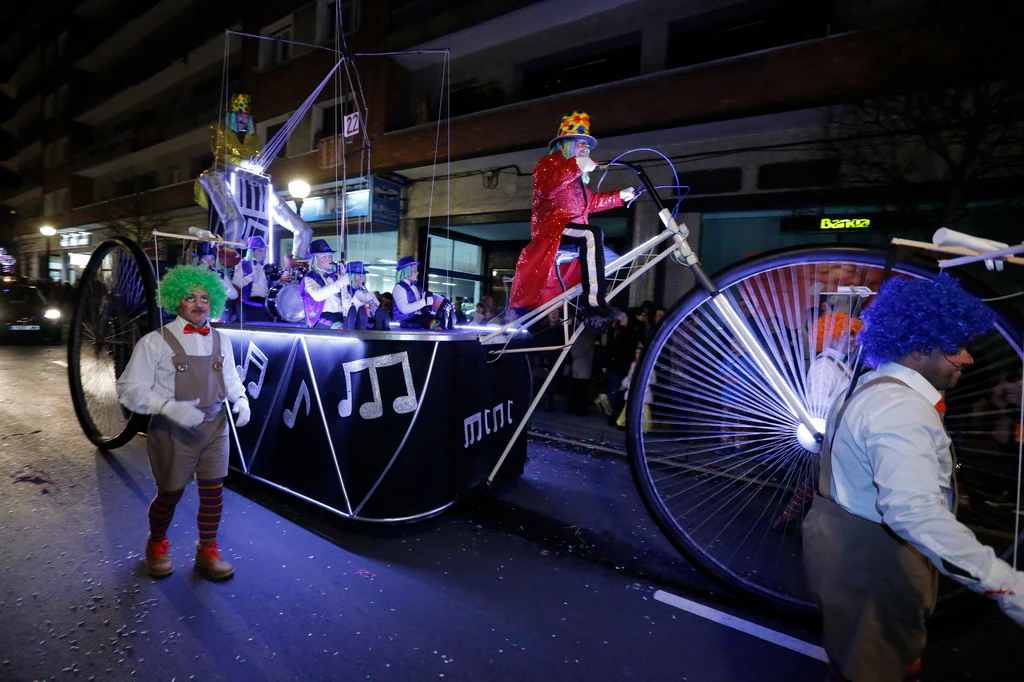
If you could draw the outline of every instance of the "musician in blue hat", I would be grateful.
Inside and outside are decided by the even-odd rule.
[[[378,299],[365,285],[367,274],[364,262],[359,261],[351,261],[346,264],[346,268],[349,279],[348,291],[352,302],[346,312],[346,328],[352,330],[365,330],[369,328],[377,328],[375,321],[376,315],[380,308]]]
[[[307,327],[324,327],[332,329],[346,329],[346,311],[353,305],[349,289],[349,277],[343,265],[335,262],[334,257],[335,251],[325,239],[316,239],[309,245],[309,270],[299,284],[304,304]]]
[[[232,282],[241,291],[240,303],[240,313],[244,322],[270,321],[270,318],[265,309],[265,303],[271,284],[265,269],[266,262],[267,246],[264,237],[257,235],[249,237],[246,244],[247,250],[241,262],[235,267]]]
[[[418,267],[420,263],[410,256],[402,256],[396,265],[397,281],[392,293],[394,300],[394,316],[402,328],[441,330],[451,329],[454,317],[453,306],[447,299],[423,290],[418,283]]]
[[[228,301],[235,301],[239,296],[239,292],[231,282],[226,270],[218,267],[216,247],[213,243],[201,241],[196,243],[196,246],[192,254],[194,258],[194,265],[204,267],[216,274],[223,284]],[[227,322],[231,321],[233,305],[226,305],[222,315],[213,321],[220,322]]]

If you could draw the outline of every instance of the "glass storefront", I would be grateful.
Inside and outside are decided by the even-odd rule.
[[[462,297],[464,311],[471,316],[476,302],[480,301],[483,278],[483,264],[484,254],[481,246],[440,236],[430,235],[429,240],[429,268],[425,288],[443,295],[454,302],[456,298]]]

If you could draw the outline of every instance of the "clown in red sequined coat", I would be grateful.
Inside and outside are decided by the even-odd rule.
[[[531,222],[531,240],[518,259],[512,286],[510,308],[533,308],[543,303],[542,293],[549,278],[555,279],[553,264],[561,239],[563,230],[569,223],[588,224],[589,214],[623,206],[619,191],[592,192],[583,181],[581,170],[575,158],[567,158],[557,149],[539,161],[533,173],[534,185]]]

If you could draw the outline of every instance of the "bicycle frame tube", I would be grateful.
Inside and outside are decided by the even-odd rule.
[[[792,413],[817,441],[824,437],[794,390],[785,380],[727,297],[723,296],[705,272],[686,240],[690,230],[676,222],[669,209],[665,206],[643,168],[627,163],[615,163],[634,171],[659,209],[658,215],[666,229],[605,266],[606,275],[613,273],[645,254],[652,252],[666,240],[673,240],[672,245],[634,271],[608,293],[610,300],[632,282],[666,258],[671,257],[691,270],[699,286],[707,292],[716,310]],[[528,313],[511,325],[506,325],[478,339],[481,344],[495,343],[495,339],[527,328],[557,306],[562,306],[580,294],[583,286],[577,285]],[[488,477],[488,484],[492,484],[496,475],[514,444],[527,424],[546,389],[583,328],[582,323],[567,342],[551,371],[524,415],[518,427]],[[538,349],[524,349],[513,351],[491,351],[499,354],[503,352],[529,352]]]
[[[668,208],[664,205],[653,184],[643,169],[632,164],[619,162],[624,166],[634,171],[659,209],[659,215],[668,232],[672,233],[676,241],[675,248],[693,273],[698,284],[707,292],[714,307],[738,339],[746,352],[750,354],[765,377],[785,403],[791,412],[819,442],[823,435],[811,420],[811,415],[767,355],[730,301],[724,297],[704,271],[686,241],[688,230],[677,225]]]

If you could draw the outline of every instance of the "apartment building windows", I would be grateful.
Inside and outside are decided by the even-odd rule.
[[[828,29],[828,4],[811,0],[746,0],[715,11],[707,12],[691,18],[671,23],[668,28],[668,49],[666,57],[666,67],[671,69],[749,53],[825,36]]]
[[[213,166],[214,162],[214,158],[213,154],[208,152],[202,155],[194,157],[190,159],[190,173],[189,177],[197,177],[203,172]]]
[[[69,193],[67,188],[62,188],[43,195],[43,215],[48,216],[64,212],[70,208],[69,201]]]
[[[69,33],[65,31],[53,42],[47,45],[43,49],[43,65],[46,67],[56,64],[65,53]]]
[[[340,102],[336,99],[323,103],[314,106],[314,144],[320,140],[342,134],[344,130],[344,117],[356,111],[354,96],[350,93]]]
[[[309,136],[309,129],[305,123],[301,124],[294,130],[279,152],[279,156],[283,157],[310,151]],[[256,124],[257,133],[263,140],[264,145],[268,145],[273,138],[280,132],[290,118],[291,112]],[[299,131],[304,131],[305,138],[303,141],[303,132]]]
[[[44,118],[49,119],[53,118],[59,114],[66,106],[68,94],[68,85],[64,84],[44,99]]]
[[[260,47],[259,64],[261,69],[271,68],[292,58],[294,45],[287,41],[294,41],[293,15],[289,15],[283,19],[262,29],[261,34],[273,39],[260,41]]]
[[[640,75],[641,59],[641,33],[636,32],[542,57],[519,65],[522,76],[522,99],[527,100],[575,90],[586,87],[628,79]]]
[[[837,185],[840,180],[840,163],[834,159],[818,159],[812,160],[773,163],[761,165],[758,170],[757,181],[757,187],[761,190],[794,189]]]
[[[67,163],[69,156],[69,139],[65,137],[44,146],[43,162],[45,168],[52,168]]]
[[[317,15],[317,43],[322,44],[332,41],[336,37],[337,31],[339,0],[318,0]],[[359,29],[361,18],[361,0],[341,0],[341,20],[345,35],[350,35]]]

